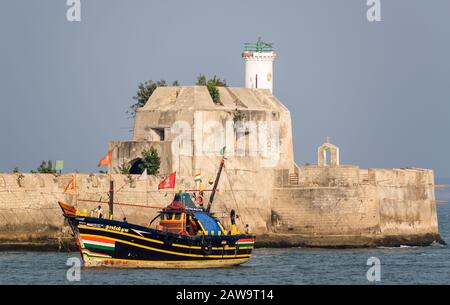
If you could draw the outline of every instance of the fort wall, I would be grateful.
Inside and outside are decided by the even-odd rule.
[[[307,166],[298,168],[299,176],[298,184],[289,183],[285,174],[280,170],[271,199],[271,217],[273,232],[285,235],[285,242],[313,246],[339,246],[420,244],[439,240],[436,208],[434,194],[433,171],[424,169],[375,169],[361,170],[355,166],[340,166],[334,167]]]
[[[412,244],[428,243],[439,239],[436,209],[434,194],[433,171],[421,169],[374,169],[362,170],[355,166],[324,167],[308,166],[297,168],[300,178],[292,184],[285,170],[280,170],[272,177],[272,171],[242,172],[229,166],[219,185],[219,191],[212,210],[228,226],[230,209],[235,209],[239,216],[237,224],[242,227],[248,223],[257,235],[260,245],[350,246],[362,246]],[[0,174],[0,249],[33,247],[54,248],[64,246],[66,241],[71,242],[70,231],[65,224],[56,201],[61,200],[76,205],[79,210],[91,210],[100,204],[108,212],[108,174],[66,174],[58,176],[47,174]],[[159,209],[171,201],[174,191],[158,191],[157,186],[162,177],[149,177],[149,181],[138,181],[138,175],[113,175],[116,190],[114,212],[116,220],[126,217],[129,222],[147,225]],[[192,178],[178,177],[176,189],[192,189]],[[63,191],[74,175],[77,182],[77,190]]]

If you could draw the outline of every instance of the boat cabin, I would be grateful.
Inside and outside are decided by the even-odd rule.
[[[201,208],[195,205],[195,204],[191,199],[188,193],[184,193],[180,194],[176,194],[172,203],[162,210],[159,213],[160,221],[156,229],[182,235],[195,235],[199,234],[210,235],[216,235],[227,234],[218,220],[207,213]]]

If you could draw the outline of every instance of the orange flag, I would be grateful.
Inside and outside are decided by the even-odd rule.
[[[99,161],[98,166],[102,166],[111,165],[112,161],[112,150],[108,152],[106,156],[105,156]]]
[[[66,187],[64,191],[64,193],[68,190],[75,190],[76,188],[76,179],[74,176],[70,181]]]
[[[174,172],[171,174],[166,178],[159,184],[158,189],[173,188],[175,187],[176,176],[176,172]]]

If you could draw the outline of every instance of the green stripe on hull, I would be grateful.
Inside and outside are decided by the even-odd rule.
[[[99,255],[91,254],[85,252],[81,252],[84,254],[82,255],[85,255],[91,258],[103,258],[107,259],[105,258],[110,258],[110,256],[103,256]]]
[[[113,251],[114,249],[114,247],[108,246],[97,245],[84,242],[85,246],[92,248],[107,250],[109,250]]]

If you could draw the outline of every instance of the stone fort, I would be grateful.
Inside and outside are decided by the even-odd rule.
[[[115,202],[115,217],[146,225],[159,209],[168,204],[176,191],[195,189],[194,175],[200,173],[204,181],[214,178],[220,161],[220,148],[226,145],[226,163],[212,211],[227,224],[229,212],[233,209],[237,210],[239,227],[249,224],[260,245],[281,246],[296,245],[330,247],[349,247],[410,244],[421,245],[441,241],[438,230],[433,171],[429,169],[411,168],[382,169],[376,168],[362,169],[355,165],[342,165],[339,160],[339,149],[328,140],[317,150],[317,164],[298,166],[294,160],[290,111],[273,94],[273,78],[272,63],[276,57],[271,45],[259,42],[254,45],[247,45],[242,55],[245,61],[245,88],[218,87],[220,102],[214,102],[206,86],[159,87],[155,90],[144,107],[138,109],[135,118],[133,136],[130,141],[113,141],[108,144],[113,156],[112,168],[116,169],[123,164],[131,165],[129,176],[113,172],[116,187]],[[77,205],[78,209],[90,209],[98,203],[107,207],[108,176],[104,174],[57,174],[0,174],[0,245],[4,248],[34,245],[44,247],[63,244],[68,232],[57,204],[58,199]],[[142,151],[151,147],[157,150],[161,159],[159,174],[144,181],[139,180]],[[175,190],[156,190],[161,179],[174,171],[178,172]],[[77,182],[77,191],[64,192],[65,187],[74,176]]]

